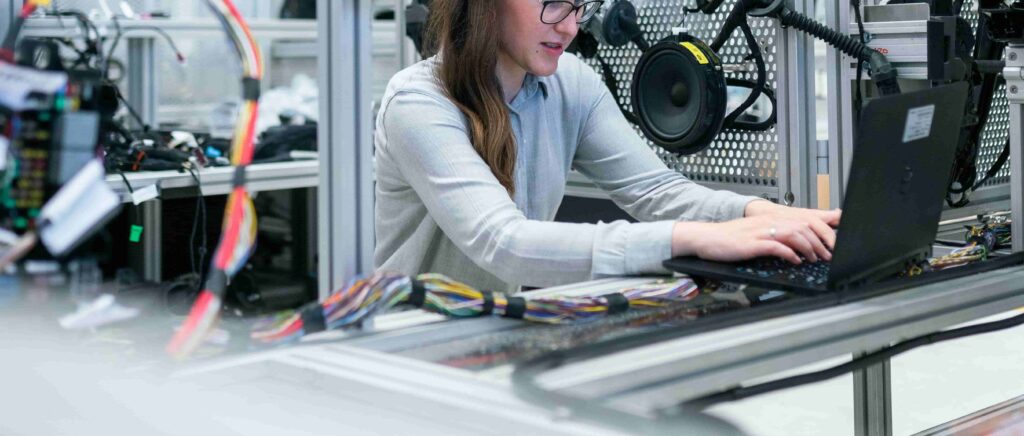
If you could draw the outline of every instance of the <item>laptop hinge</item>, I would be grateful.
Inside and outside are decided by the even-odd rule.
[[[891,277],[896,274],[907,270],[914,265],[918,265],[923,261],[927,260],[931,253],[931,248],[926,248],[921,251],[911,256],[900,259],[895,259],[876,266],[869,268],[865,271],[837,281],[834,286],[834,289],[841,290],[845,290],[863,285],[869,283],[878,282]]]

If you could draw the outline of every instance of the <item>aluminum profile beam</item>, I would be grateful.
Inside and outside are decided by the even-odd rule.
[[[319,234],[319,290],[322,298],[343,285],[349,277],[372,269],[373,237],[372,121],[370,83],[372,2],[368,0],[317,0],[318,7],[320,114],[320,129],[318,139],[320,145]]]
[[[741,325],[711,332],[643,346],[567,365],[540,375],[537,381],[547,389],[561,390],[581,398],[611,398],[611,404],[627,410],[646,410],[670,406],[681,400],[693,399],[759,377],[842,355],[880,348],[903,339],[915,337],[964,322],[1007,311],[1024,303],[1019,284],[1024,275],[1024,267],[1015,267],[906,290],[859,302]]]

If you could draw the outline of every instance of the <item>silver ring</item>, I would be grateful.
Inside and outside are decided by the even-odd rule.
[[[775,239],[776,238],[777,230],[775,227],[771,227],[769,230],[769,236],[773,239]]]

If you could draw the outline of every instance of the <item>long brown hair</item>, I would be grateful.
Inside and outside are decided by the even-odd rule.
[[[499,32],[497,0],[433,0],[431,4],[430,18],[428,26],[428,51],[442,53],[436,74],[442,89],[469,120],[470,139],[474,148],[487,164],[497,179],[512,196],[515,192],[514,175],[517,147],[502,90],[495,71],[499,46],[497,36]]]

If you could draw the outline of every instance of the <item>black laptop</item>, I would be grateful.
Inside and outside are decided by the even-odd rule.
[[[665,261],[664,265],[671,270],[689,275],[810,294],[850,289],[887,279],[930,256],[932,243],[936,234],[962,123],[968,85],[961,83],[871,100],[862,111],[843,207],[843,213],[831,261],[793,265],[781,259],[763,258],[737,263],[711,262],[692,257],[681,257]]]

